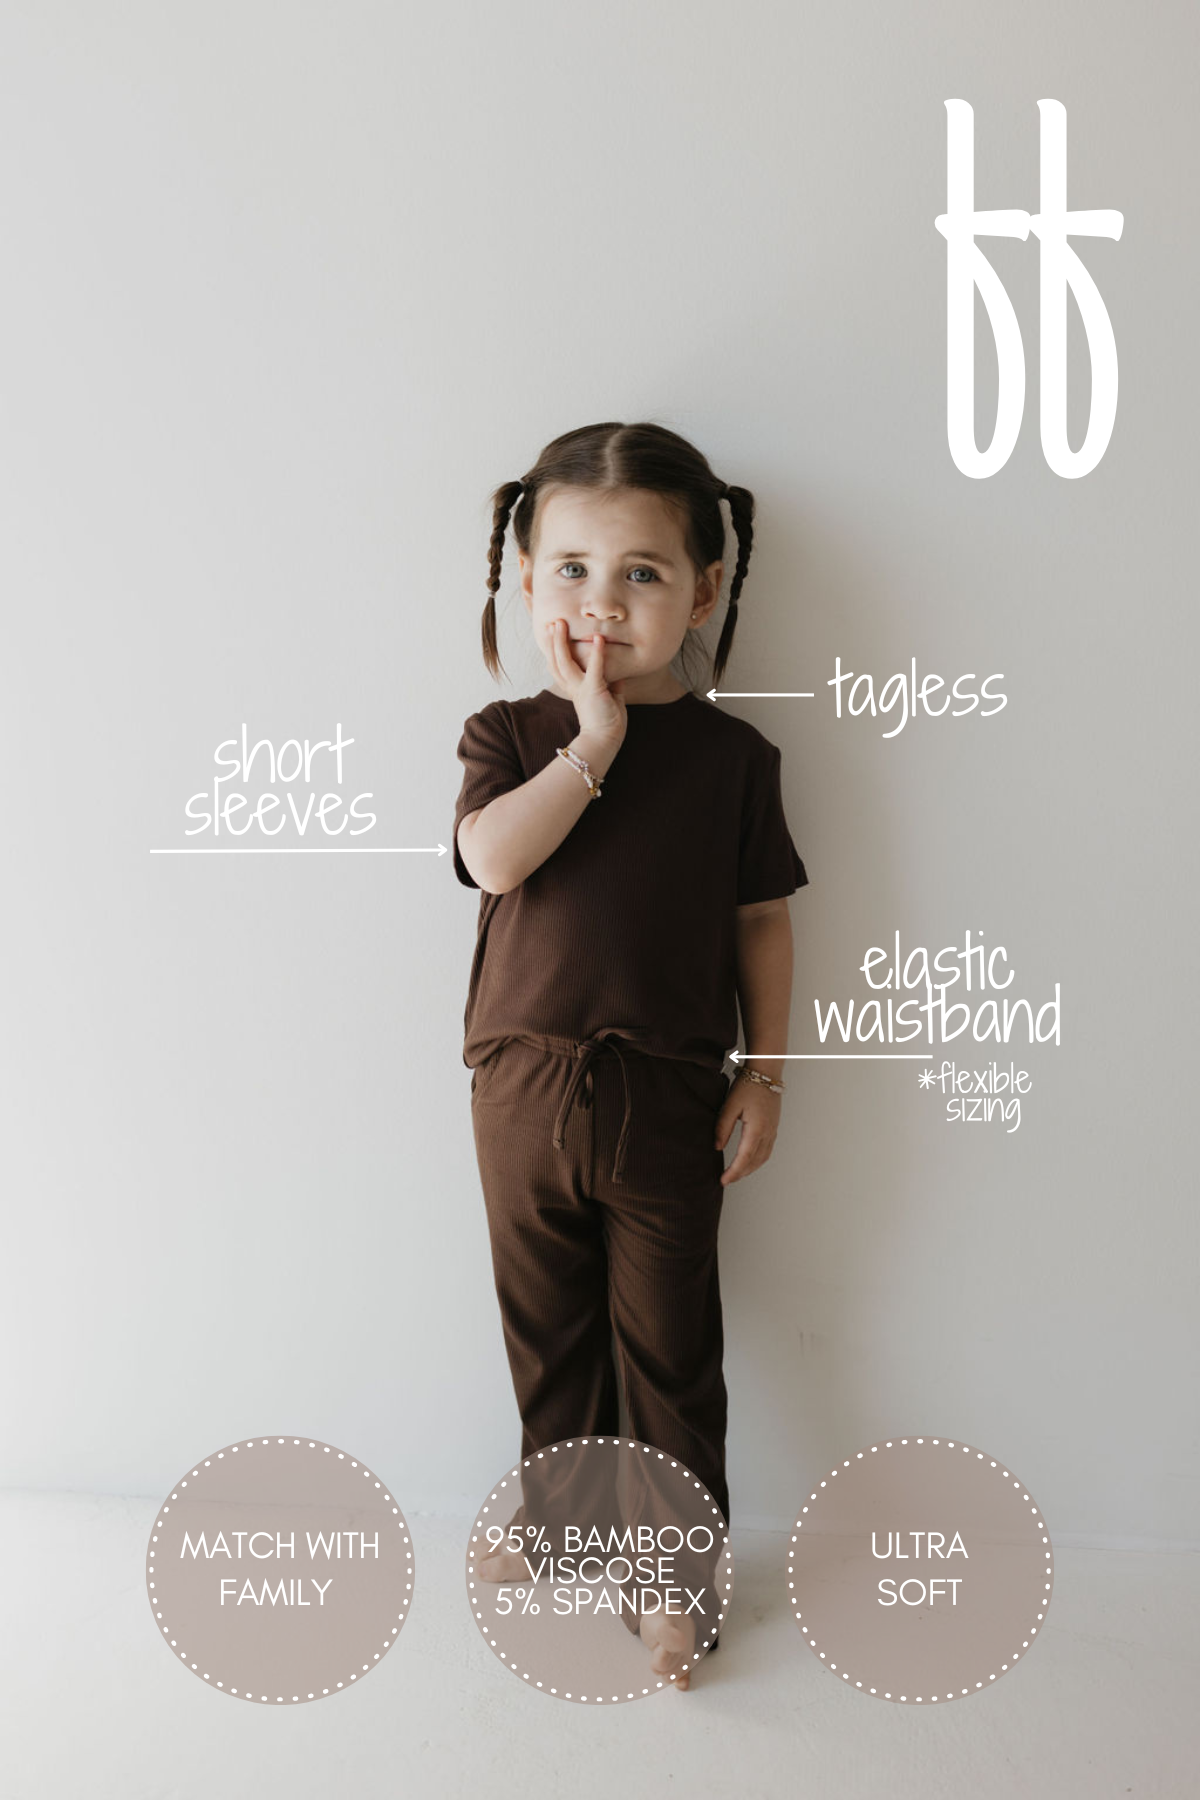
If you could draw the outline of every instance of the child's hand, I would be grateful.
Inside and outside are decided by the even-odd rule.
[[[603,742],[615,751],[623,741],[627,723],[626,705],[622,697],[623,682],[608,683],[605,677],[605,642],[599,635],[592,637],[587,669],[583,669],[572,654],[566,620],[558,619],[550,622],[545,649],[546,659],[553,674],[575,706],[581,735]]]
[[[762,1084],[735,1079],[718,1118],[715,1143],[719,1152],[724,1150],[739,1119],[741,1128],[736,1154],[721,1178],[721,1186],[729,1185],[764,1165],[773,1150],[781,1113],[781,1097]]]

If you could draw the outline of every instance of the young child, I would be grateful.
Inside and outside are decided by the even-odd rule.
[[[753,495],[719,481],[698,449],[659,425],[605,423],[574,430],[550,442],[526,477],[496,489],[483,643],[485,664],[499,674],[494,603],[509,518],[518,549],[522,593],[552,684],[531,699],[494,702],[466,721],[458,754],[466,770],[455,816],[454,861],[460,881],[483,890],[465,1021],[474,1128],[506,1346],[523,1428],[522,1455],[570,1437],[619,1433],[618,1373],[632,1435],[688,1465],[729,1519],[724,1459],[726,1409],[716,1241],[724,1189],[766,1162],[777,1133],[790,1001],[792,944],[786,897],[807,881],[782,813],[779,752],[752,727],[692,693],[671,671],[678,653],[718,607],[726,536],[719,501],[728,501],[738,554],[712,675],[718,681],[729,655],[752,542]],[[641,1621],[656,1673],[677,1673],[694,1642],[684,1621]],[[721,1069],[737,1037],[739,1003],[748,1061],[731,1086]],[[520,1578],[503,1553],[480,1565],[485,1579]],[[736,1151],[727,1170],[722,1154],[740,1122]]]

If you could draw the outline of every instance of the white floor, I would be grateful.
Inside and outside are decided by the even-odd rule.
[[[163,1648],[148,1607],[141,1568],[155,1501],[9,1492],[0,1496],[0,1521],[8,1548],[0,1686],[8,1716],[0,1757],[2,1800],[223,1800],[280,1795],[295,1800],[364,1795],[436,1800],[665,1795],[838,1800],[1108,1800],[1109,1795],[1188,1800],[1200,1792],[1197,1605],[1200,1601],[1200,1557],[1056,1548],[1056,1597],[1036,1654],[980,1696],[922,1711],[850,1693],[805,1648],[784,1604],[784,1536],[735,1532],[735,1600],[720,1652],[700,1667],[693,1689],[597,1712],[528,1690],[497,1662],[478,1636],[466,1606],[461,1567],[468,1521],[410,1514],[418,1572],[412,1613],[394,1650],[360,1687],[324,1701],[278,1710],[236,1704],[181,1669]]]

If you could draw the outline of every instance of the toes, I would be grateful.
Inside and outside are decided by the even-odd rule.
[[[526,1573],[522,1559],[516,1556],[510,1564],[509,1553],[497,1551],[480,1559],[476,1565],[477,1577],[491,1583],[521,1581]]]

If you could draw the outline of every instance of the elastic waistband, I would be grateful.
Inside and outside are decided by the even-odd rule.
[[[542,1054],[574,1061],[586,1046],[602,1044],[607,1047],[617,1040],[626,1048],[654,1060],[680,1063],[718,1073],[723,1066],[726,1053],[720,1050],[704,1051],[697,1046],[677,1051],[665,1048],[648,1029],[621,1025],[598,1027],[583,1040],[556,1034],[527,1031],[513,1031],[468,1043],[464,1051],[464,1063],[474,1069],[511,1044],[519,1044]]]
[[[627,1060],[628,1054],[655,1056],[659,1054],[647,1048],[651,1033],[633,1027],[611,1026],[599,1028],[583,1040],[575,1040],[551,1034],[516,1032],[507,1035],[496,1048],[500,1050],[512,1043],[522,1044],[542,1054],[560,1058],[570,1064],[552,1134],[554,1148],[564,1149],[567,1121],[597,1055],[610,1054],[616,1058],[621,1072],[624,1100],[622,1121],[615,1152],[611,1178],[614,1183],[622,1183],[633,1118],[632,1096]],[[666,1060],[701,1064],[701,1058],[685,1056]],[[712,1068],[712,1064],[705,1058],[701,1066]]]
[[[649,1042],[650,1034],[637,1028],[624,1026],[606,1026],[598,1029],[582,1040],[557,1035],[531,1032],[512,1032],[503,1038],[498,1047],[513,1043],[519,1043],[543,1053],[574,1060],[586,1051],[610,1047],[618,1041],[630,1049],[640,1049]]]

